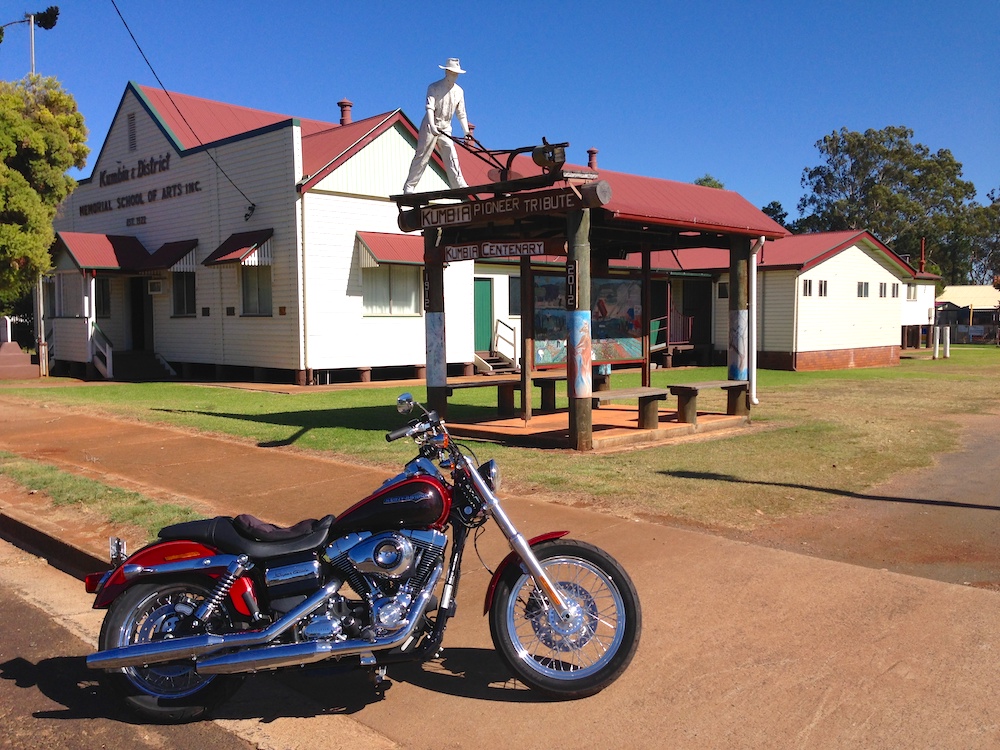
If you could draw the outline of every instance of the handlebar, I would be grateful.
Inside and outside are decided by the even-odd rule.
[[[391,431],[385,435],[386,442],[391,442],[408,436],[415,425],[413,424],[409,424]]]

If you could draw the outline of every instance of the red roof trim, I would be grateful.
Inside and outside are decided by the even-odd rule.
[[[207,266],[228,263],[238,263],[244,260],[273,235],[273,228],[232,234],[212,253],[202,262]]]
[[[147,270],[162,270],[169,269],[184,258],[197,247],[198,243],[197,239],[165,243],[151,255],[147,264]]]
[[[296,187],[299,193],[307,191],[358,153],[384,133],[397,124],[401,124],[416,137],[417,131],[401,111],[398,109],[391,112],[369,118],[346,125],[337,127],[336,140],[341,141],[344,137],[363,126],[367,127],[361,135],[349,143],[346,147],[330,144],[341,150],[313,173],[304,175]],[[306,159],[306,151],[312,149],[313,144],[308,141],[331,135],[327,132],[303,135],[303,159]],[[321,149],[322,145],[317,143],[316,148]]]

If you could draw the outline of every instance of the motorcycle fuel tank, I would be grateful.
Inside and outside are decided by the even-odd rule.
[[[336,519],[331,530],[332,535],[361,531],[375,531],[409,528],[442,528],[446,521],[451,507],[451,492],[442,484],[432,477],[421,476],[391,480],[374,493],[347,510]]]

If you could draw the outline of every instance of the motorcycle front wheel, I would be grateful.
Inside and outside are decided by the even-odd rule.
[[[503,660],[525,685],[551,696],[566,699],[582,698],[599,692],[622,674],[634,656],[641,634],[641,609],[633,583],[619,563],[601,549],[579,541],[563,539],[540,544],[533,549],[546,573],[570,604],[571,616],[567,619],[560,618],[543,593],[535,586],[533,578],[519,565],[512,565],[501,575],[490,611],[490,630],[495,647]]]
[[[159,723],[181,723],[199,719],[235,693],[244,678],[239,675],[201,675],[196,672],[191,661],[177,663],[152,664],[144,667],[127,667],[106,672],[102,675],[102,683],[122,697],[127,707],[144,718]],[[99,639],[100,651],[168,638],[207,632],[203,626],[195,632],[184,631],[191,615],[211,592],[211,581],[172,580],[161,582],[135,585],[113,602],[103,623]],[[212,632],[221,633],[233,629],[233,618],[224,606],[208,625]]]

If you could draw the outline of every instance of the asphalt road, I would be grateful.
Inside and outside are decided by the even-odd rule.
[[[12,585],[0,580],[0,726],[0,747],[21,750],[62,748],[88,750],[99,748],[211,748],[215,750],[247,750],[256,747],[211,722],[167,727],[145,726],[134,723],[97,686],[94,673],[87,668],[84,658],[91,650],[89,645],[63,628],[53,616],[21,598]]]
[[[103,613],[90,608],[92,601],[79,581],[52,568],[44,561],[0,540],[0,747],[15,750],[95,750],[99,748],[190,748],[200,750],[288,750],[292,748],[348,747],[357,750],[386,750],[399,747],[379,734],[311,699],[308,692],[323,686],[311,681],[295,681],[294,673],[279,680],[263,674],[250,678],[215,720],[177,726],[158,726],[139,723],[100,687],[84,658],[93,651]],[[364,704],[357,696],[371,694],[354,680],[340,688],[354,693],[353,708]],[[328,705],[329,682],[320,698]]]

